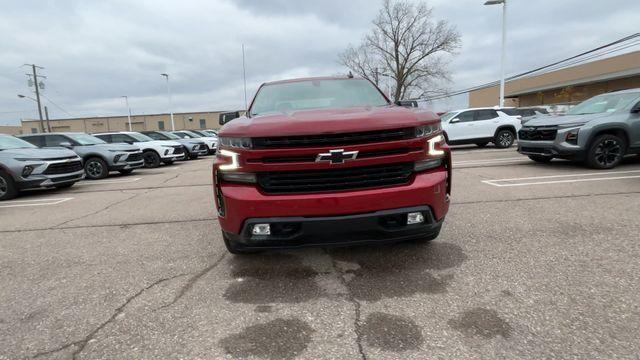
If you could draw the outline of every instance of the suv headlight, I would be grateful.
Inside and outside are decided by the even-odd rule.
[[[250,149],[252,148],[251,138],[226,137],[219,137],[218,142],[218,146],[224,146],[233,148]]]
[[[435,124],[419,126],[415,128],[415,137],[424,137],[429,136],[441,130],[441,126],[439,122]]]

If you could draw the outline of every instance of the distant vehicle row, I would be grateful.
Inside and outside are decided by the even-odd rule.
[[[76,182],[84,178],[95,180],[105,178],[114,170],[126,175],[141,167],[153,168],[163,163],[168,165],[177,160],[194,159],[200,156],[216,153],[217,139],[211,131],[205,133],[186,131],[175,132],[151,131],[146,134],[135,132],[116,132],[91,135],[83,133],[51,133],[23,135],[18,137],[0,134],[0,200],[10,199],[16,196],[20,190],[55,187],[55,188],[70,187]]]

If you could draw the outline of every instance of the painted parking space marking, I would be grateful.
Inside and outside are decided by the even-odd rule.
[[[0,208],[26,207],[41,206],[55,205],[69,201],[75,198],[71,197],[67,198],[52,198],[44,199],[22,200],[4,201],[0,204]]]
[[[136,177],[138,178],[117,179],[111,180],[89,180],[77,183],[75,186],[97,185],[106,184],[115,184],[126,183],[130,183],[138,181],[142,179],[141,177]]]
[[[598,181],[617,180],[625,179],[640,178],[640,170],[629,170],[627,171],[597,172],[576,174],[554,175],[515,178],[501,179],[483,180],[480,182],[490,185],[498,187],[531,186],[536,185],[543,185],[565,183]]]
[[[483,165],[500,164],[520,162],[531,162],[527,158],[521,157],[513,157],[509,158],[505,158],[487,159],[471,160],[457,161],[453,161],[453,166],[466,166]]]

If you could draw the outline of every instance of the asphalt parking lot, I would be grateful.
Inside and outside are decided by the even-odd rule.
[[[612,171],[595,171],[561,161],[538,165],[512,150],[459,148],[454,151],[454,189],[451,208],[439,239],[427,245],[408,243],[382,247],[296,250],[237,257],[225,252],[212,204],[211,157],[93,182],[81,182],[68,191],[37,192],[0,204],[0,359],[80,359],[225,358],[308,359],[541,358],[636,359],[640,351],[640,220],[640,161],[632,159]]]

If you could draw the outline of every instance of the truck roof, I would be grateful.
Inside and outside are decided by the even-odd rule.
[[[306,81],[321,80],[362,80],[364,79],[359,77],[339,76],[322,76],[320,77],[315,77],[297,78],[281,80],[266,82],[262,85],[268,85],[284,83],[289,83]]]

